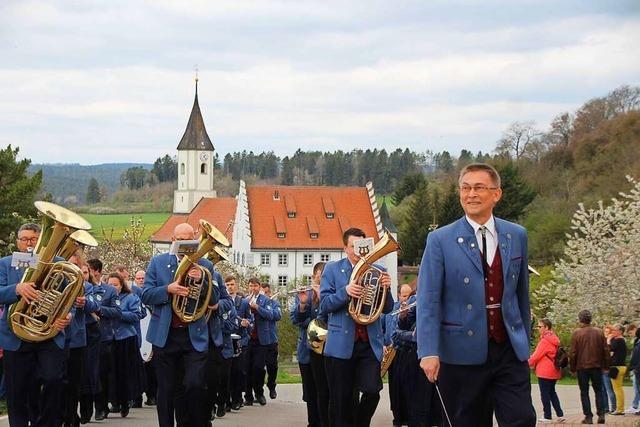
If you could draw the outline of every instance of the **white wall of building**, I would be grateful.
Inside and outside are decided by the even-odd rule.
[[[189,150],[178,150],[178,188],[174,193],[174,213],[190,213],[194,206],[204,197],[216,197],[216,193],[213,189],[213,151]]]

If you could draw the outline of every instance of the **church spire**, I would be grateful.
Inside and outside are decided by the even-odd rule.
[[[198,98],[198,83],[199,79],[196,68],[195,87],[195,95],[194,102],[187,126],[178,146],[176,150],[189,150],[214,151],[214,148],[206,130],[199,105]]]

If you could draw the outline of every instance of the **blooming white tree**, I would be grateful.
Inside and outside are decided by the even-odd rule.
[[[581,203],[572,220],[572,234],[567,234],[567,243],[564,256],[555,266],[554,279],[536,291],[539,303],[536,309],[537,313],[544,313],[560,327],[571,328],[576,322],[578,312],[583,309],[590,309],[594,316],[594,321],[600,325],[611,322],[636,321],[640,319],[640,197],[640,182],[630,177],[626,177],[633,186],[629,193],[620,193],[620,197],[612,199],[610,204],[606,206],[600,201],[596,208],[586,209]]]

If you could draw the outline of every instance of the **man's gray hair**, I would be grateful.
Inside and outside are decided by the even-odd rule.
[[[26,230],[33,231],[37,233],[41,233],[41,226],[35,223],[25,223],[19,228],[18,233],[19,233]]]
[[[466,166],[460,171],[459,178],[459,184],[461,184],[464,175],[470,172],[482,171],[486,172],[490,176],[493,183],[497,188],[501,188],[501,179],[499,174],[495,168],[488,164],[484,163],[473,163]]]

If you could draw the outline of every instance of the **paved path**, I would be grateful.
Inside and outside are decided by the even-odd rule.
[[[234,412],[214,421],[214,427],[304,427],[306,423],[306,406],[301,400],[301,384],[296,384],[278,386],[278,399],[269,401],[265,407],[258,406],[244,407],[238,412]],[[99,422],[93,421],[86,426],[133,427],[148,427],[157,426],[155,408],[146,407],[141,409],[132,409],[130,415],[126,418],[115,417]],[[578,426],[582,418],[578,386],[557,386],[558,392],[567,420],[562,426]],[[381,394],[381,400],[372,422],[372,427],[391,427],[392,419],[389,407],[388,392],[385,388]],[[628,415],[622,417],[608,416],[606,425],[621,426],[640,426],[640,416]],[[537,385],[534,385],[532,394],[534,404],[539,417],[541,416],[541,407]],[[627,402],[631,401],[631,388],[625,388]],[[8,421],[5,417],[0,419],[0,427],[9,426]]]

